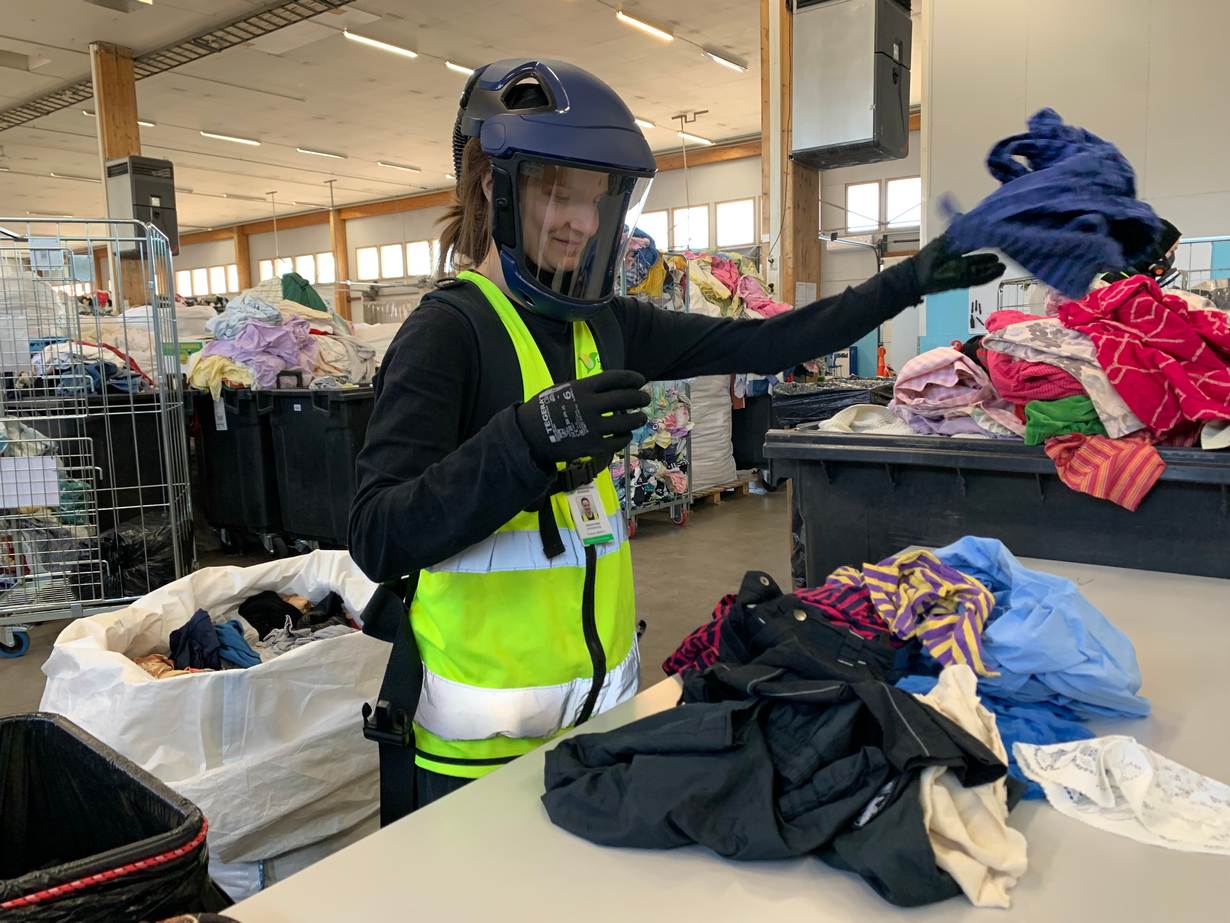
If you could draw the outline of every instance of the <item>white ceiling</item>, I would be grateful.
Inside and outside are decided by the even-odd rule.
[[[616,21],[615,4],[598,0],[359,0],[347,8],[136,84],[140,117],[157,125],[142,129],[143,154],[174,160],[177,186],[194,191],[177,197],[181,228],[207,227],[269,216],[268,192],[276,189],[279,214],[329,202],[325,181],[333,177],[339,205],[446,187],[451,169],[450,134],[464,77],[444,68],[444,58],[470,66],[505,57],[529,56],[569,59],[593,71],[619,92],[636,115],[664,126],[679,112],[709,109],[689,130],[716,141],[760,133],[758,4],[749,0],[646,0],[624,7],[670,29],[679,39],[667,44]],[[36,66],[29,71],[0,66],[0,106],[14,105],[89,75],[88,43],[95,40],[127,45],[138,55],[271,5],[271,0],[155,0],[124,15],[81,0],[5,0],[0,29],[0,50],[28,55]],[[90,178],[99,174],[93,121],[75,107],[0,134],[0,192],[0,213],[22,217],[27,211],[88,216],[102,212],[102,186],[85,180],[50,178],[49,173]],[[414,61],[346,40],[342,27],[420,52]],[[718,48],[749,65],[745,74],[720,67],[696,46]],[[674,130],[648,129],[645,134],[655,151],[678,149]],[[201,129],[260,140],[259,148],[202,138]],[[296,146],[345,154],[347,160],[333,160],[296,152]],[[377,166],[379,159],[422,167],[420,175]],[[221,197],[222,193],[259,198],[253,202]]]

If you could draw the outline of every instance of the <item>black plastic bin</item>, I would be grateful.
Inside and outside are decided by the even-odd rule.
[[[1054,463],[1041,448],[1010,442],[937,437],[902,437],[834,434],[807,429],[770,431],[765,446],[775,476],[790,477],[804,523],[807,584],[816,585],[840,565],[876,562],[910,545],[941,546],[968,534],[1000,539],[1017,555],[1085,563],[1217,577],[1230,577],[1230,454],[1189,449],[1161,448],[1167,469],[1136,512],[1072,490],[1058,479]]]
[[[745,398],[745,407],[732,412],[732,445],[736,468],[742,470],[765,467],[765,462],[763,448],[767,432],[777,424],[774,413],[773,397],[768,394]]]
[[[282,527],[274,462],[271,420],[274,404],[272,392],[223,388],[218,408],[208,392],[194,392],[193,408],[197,423],[197,458],[200,477],[200,492],[205,520],[212,527],[260,534],[277,533]]]
[[[219,911],[231,903],[209,880],[205,821],[199,809],[140,768],[63,718],[49,713],[0,718],[0,919],[67,922],[159,920],[176,914]]]
[[[342,547],[346,546],[349,509],[357,487],[356,461],[363,444],[374,404],[374,391],[369,387],[333,390],[284,390],[272,392],[273,406],[271,421],[274,465],[282,515],[283,532],[292,537]]]
[[[86,436],[92,441],[93,463],[97,469],[96,490],[101,530],[115,529],[121,524],[141,517],[143,509],[167,505],[168,498],[160,396],[152,393],[134,394],[109,393],[86,398],[86,417],[60,416],[52,411],[63,406],[63,401],[26,401],[21,411],[39,417],[30,425],[54,441]]]
[[[812,385],[800,384],[778,386],[772,395],[774,420],[776,425],[784,427],[793,427],[810,422],[826,420],[844,408],[856,404],[870,404],[887,405],[892,397],[892,383],[886,380],[876,380],[853,385],[837,379]]]

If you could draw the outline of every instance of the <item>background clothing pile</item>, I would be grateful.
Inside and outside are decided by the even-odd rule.
[[[224,386],[263,389],[290,387],[337,388],[370,384],[376,371],[376,351],[352,335],[349,324],[325,306],[319,296],[303,278],[292,273],[270,279],[230,300],[223,312],[206,322],[206,331],[214,338],[189,360],[187,373],[190,386],[210,391],[216,399]]]

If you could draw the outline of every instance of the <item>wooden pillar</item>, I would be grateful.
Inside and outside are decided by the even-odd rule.
[[[780,29],[779,66],[780,115],[777,136],[779,140],[784,198],[781,237],[781,297],[797,305],[806,304],[818,297],[821,269],[821,244],[818,237],[820,225],[820,174],[815,168],[791,160],[789,153],[792,146],[792,88],[793,84],[792,45],[793,15],[783,10]]]
[[[130,49],[108,43],[90,43],[91,71],[93,85],[99,155],[99,174],[103,184],[106,215],[111,216],[110,202],[106,202],[106,161],[141,154],[141,147],[132,53]],[[119,253],[111,252],[108,260],[112,268],[112,296],[117,310],[149,302],[148,279],[152,270],[138,258],[120,258]],[[119,233],[130,236],[132,232],[121,228]],[[118,263],[119,273],[114,271]]]
[[[772,81],[772,63],[770,51],[770,0],[760,0],[759,12],[760,30],[760,94],[761,116],[761,217],[759,231],[762,241],[767,237],[770,245],[761,244],[761,272],[768,274],[768,249],[772,242],[771,209],[770,201],[771,189],[771,138],[772,126],[770,96]]]
[[[252,277],[249,238],[242,226],[234,226],[233,231],[233,239],[235,259],[237,267],[238,285],[241,292],[252,287]]]
[[[338,210],[335,208],[330,210],[329,217],[331,248],[334,256],[335,268],[334,308],[345,320],[351,320],[350,287],[344,280],[349,280],[349,252],[345,221],[341,216]]]

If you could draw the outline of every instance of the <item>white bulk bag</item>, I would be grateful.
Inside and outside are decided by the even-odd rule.
[[[73,621],[58,637],[43,670],[48,678],[40,709],[62,714],[153,774],[200,807],[208,821],[211,856],[225,863],[250,862],[278,856],[347,831],[377,815],[379,798],[377,747],[362,737],[361,704],[375,698],[387,661],[390,646],[358,632],[301,646],[254,667],[156,680],[128,658],[169,651],[169,636],[202,608],[217,622],[233,615],[242,601],[263,590],[302,595],[316,602],[333,590],[342,595],[347,611],[357,618],[376,588],[343,551],[319,551],[258,566],[206,568],[165,586],[120,610]]]

